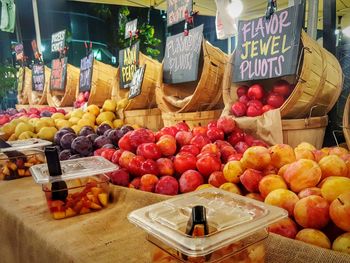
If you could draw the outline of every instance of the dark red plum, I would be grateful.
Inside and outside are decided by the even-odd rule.
[[[71,146],[72,150],[77,153],[83,156],[87,156],[89,153],[93,151],[93,146],[92,142],[86,137],[84,136],[80,136],[76,138],[75,138],[72,143]]]
[[[60,130],[55,134],[54,138],[54,142],[56,145],[60,145],[61,138],[64,137],[62,136],[68,133],[70,133],[69,131],[61,129],[62,130]]]
[[[64,127],[66,128],[62,128],[61,130],[65,130],[71,133],[74,133],[75,135],[75,132],[72,128],[68,127]]]
[[[87,136],[91,134],[95,134],[94,129],[92,127],[88,126],[84,126],[84,128],[83,126],[79,133],[79,136]]]
[[[124,125],[124,126],[120,128],[120,132],[121,131],[123,135],[130,131],[134,130],[134,128],[130,126],[126,125]]]
[[[62,151],[61,151],[59,155],[59,157],[60,161],[67,160],[72,156],[72,154],[70,150],[66,149]]]
[[[97,128],[96,133],[99,135],[103,135],[106,131],[111,129],[111,126],[107,124],[102,124]]]
[[[103,135],[99,136],[95,139],[95,140],[93,144],[94,148],[97,149],[101,148],[105,145],[107,144],[111,144],[111,143],[110,139]]]
[[[71,133],[67,133],[63,135],[60,141],[60,146],[61,144],[62,149],[71,149],[71,145],[74,139],[77,137],[76,134]]]
[[[40,113],[40,117],[51,117],[53,113],[49,111],[44,111]]]
[[[89,139],[93,144],[95,140],[95,139],[100,136],[96,135],[98,134],[90,134],[86,136],[88,137],[86,138],[90,138]]]

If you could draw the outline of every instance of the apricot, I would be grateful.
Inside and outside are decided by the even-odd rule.
[[[328,202],[332,202],[334,200],[339,196],[344,193],[349,192],[350,188],[350,178],[344,177],[335,177],[331,176],[333,177],[328,177],[323,181],[321,183],[321,191],[322,195]]]
[[[297,240],[317,246],[328,249],[332,248],[331,247],[331,243],[327,236],[321,231],[319,230],[307,228],[298,232],[298,233],[295,238]]]
[[[254,146],[249,148],[245,151],[241,160],[242,165],[245,169],[249,168],[257,170],[262,170],[268,166],[270,164],[271,160],[270,154],[268,149],[264,147],[260,146]]]
[[[289,165],[284,174],[283,177],[289,185],[291,190],[297,193],[306,188],[313,187],[317,185],[320,182],[322,174],[321,170],[317,163],[314,161],[306,159],[301,159]]]
[[[287,164],[289,164],[295,161],[296,161],[296,157],[294,151],[292,147],[286,144],[277,144],[269,148],[269,150],[271,157],[271,165],[279,169],[283,166]]]
[[[226,163],[223,169],[223,174],[225,178],[228,182],[235,183],[239,183],[240,181],[239,177],[243,174],[244,170],[240,161],[228,161],[230,162]]]
[[[348,173],[347,176],[348,177],[350,178],[350,154],[345,154],[347,155],[343,155],[342,158],[344,161],[348,169]]]
[[[322,173],[322,179],[332,176],[345,176],[345,178],[348,174],[348,169],[346,163],[339,156],[335,155],[328,155],[323,158],[319,161],[319,165],[321,169]]]
[[[303,142],[301,143],[298,145],[297,145],[296,149],[306,149],[312,151],[317,149],[311,144],[307,142]]]
[[[291,164],[287,164],[283,166],[279,169],[278,174],[279,176],[283,177],[285,172],[289,166]]]
[[[219,187],[219,188],[226,191],[241,195],[241,191],[239,187],[237,185],[230,182],[228,182],[223,184]]]
[[[312,151],[308,149],[301,148],[299,149],[297,148],[293,151],[295,152],[296,160],[304,159],[315,160],[315,157]]]
[[[329,154],[321,150],[315,150],[313,151],[312,152],[314,156],[315,161],[318,162],[324,157],[328,155]]]
[[[330,208],[330,216],[335,225],[337,226],[341,229],[345,231],[350,232],[350,188],[349,191],[340,195],[331,203]]]
[[[332,248],[333,250],[338,251],[345,253],[350,254],[350,232],[340,235],[338,238],[337,237],[333,243]]]
[[[294,239],[298,232],[298,229],[296,224],[292,219],[288,218],[285,218],[273,224],[268,227],[268,231],[288,238]]]
[[[298,196],[293,192],[289,190],[285,189],[276,189],[269,193],[266,197],[264,202],[268,204],[280,207],[288,211],[289,216],[293,216],[294,207],[295,205],[299,200]]]
[[[299,192],[298,197],[301,199],[306,197],[312,195],[322,196],[321,191],[321,189],[317,187],[309,187],[311,188],[307,188]]]
[[[268,194],[274,190],[279,189],[288,189],[287,185],[282,177],[281,177],[277,175],[268,175],[264,177],[263,177],[261,181],[259,183],[259,191],[262,197],[265,198]]]

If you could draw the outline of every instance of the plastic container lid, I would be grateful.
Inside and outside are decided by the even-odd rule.
[[[201,257],[209,254],[228,245],[235,243],[247,237],[288,216],[287,211],[278,207],[273,206],[219,189],[215,188],[209,188],[190,193],[133,211],[128,216],[128,220],[145,230],[149,234],[167,245],[188,256]],[[210,229],[215,229],[205,236],[193,238],[185,233],[187,223],[189,219],[192,208],[198,205],[205,206],[207,213],[207,221]]]
[[[62,174],[61,176],[49,176],[48,164],[43,164],[35,165],[30,168],[30,171],[36,183],[41,184],[56,182],[61,181],[66,181],[86,177],[101,174],[112,172],[119,167],[102,157],[98,156],[94,156],[92,157],[88,157],[70,160],[62,161],[60,162],[61,166]]]
[[[2,148],[1,147],[0,152],[17,151],[16,150],[18,151],[26,149],[38,148],[47,146],[52,144],[52,142],[45,140],[34,138],[29,139],[24,140],[10,141],[6,142],[12,146],[10,147],[6,148]]]

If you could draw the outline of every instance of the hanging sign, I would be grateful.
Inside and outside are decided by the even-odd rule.
[[[91,87],[92,79],[92,75],[93,67],[94,57],[93,53],[90,53],[89,55],[81,59],[80,68],[79,88],[80,93],[81,92],[90,91]]]
[[[134,75],[132,81],[130,85],[130,89],[128,98],[131,99],[141,94],[141,90],[144,77],[145,70],[146,68],[146,64],[138,68]]]
[[[129,88],[129,86],[138,67],[139,61],[139,42],[138,42],[133,45],[132,46],[119,51],[119,58],[120,80],[120,87],[123,88]]]
[[[136,35],[137,29],[137,19],[135,19],[131,21],[126,23],[125,30],[125,39],[127,39]]]
[[[61,31],[57,32],[53,34],[52,33],[51,46],[51,52],[58,52],[63,50],[65,46],[66,29]]]
[[[40,54],[38,49],[36,40],[32,40],[31,43],[32,48],[34,56],[35,59],[39,60],[40,58]]]
[[[168,27],[172,25],[176,24],[186,19],[186,12],[188,16],[189,15],[190,15],[193,9],[193,1],[191,0],[167,0],[167,25]]]
[[[64,58],[60,58],[52,60],[51,72],[50,83],[50,89],[53,90],[64,90],[65,88],[66,77],[67,67],[67,57],[62,57]]]
[[[14,50],[16,55],[16,61],[22,61],[24,60],[24,56],[23,45],[22,43],[19,43],[14,46]]]
[[[44,90],[45,80],[45,72],[44,65],[40,64],[34,64],[32,70],[32,88],[34,91],[38,91],[41,92]]]
[[[171,84],[188,82],[192,81],[196,81],[198,76],[198,67],[202,44],[203,29],[203,25],[190,30],[188,36],[186,36],[182,33],[172,36],[168,37],[166,41],[166,47],[164,60],[163,67],[163,79],[164,83],[173,83]]]
[[[253,80],[266,79],[296,74],[299,50],[301,30],[303,22],[303,15],[304,5],[300,4],[275,13],[271,16],[269,20],[266,20],[265,16],[257,19],[246,21],[240,21],[238,28],[238,44],[235,53],[233,72],[233,78],[234,82]]]

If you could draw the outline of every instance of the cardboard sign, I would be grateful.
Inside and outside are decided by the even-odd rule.
[[[188,36],[186,36],[182,33],[172,36],[168,37],[166,41],[166,47],[164,60],[163,67],[163,81],[166,83],[182,83],[187,82],[196,81],[198,76],[198,67],[202,44],[203,29],[203,25],[190,30]]]
[[[127,23],[126,22],[125,31],[125,39],[127,39],[131,37],[129,36],[134,36],[136,35],[137,27],[137,19],[135,19],[131,21]]]
[[[21,43],[17,44],[16,44],[14,48],[16,55],[16,61],[23,61],[24,59],[24,57],[23,44]]]
[[[32,90],[36,91],[41,92],[44,90],[45,80],[45,70],[44,65],[40,64],[34,64],[32,70]]]
[[[132,46],[125,49],[119,51],[119,58],[120,80],[120,87],[123,88],[129,88],[134,75],[138,67],[139,61],[139,42],[138,42],[133,45]]]
[[[191,0],[167,0],[167,24],[168,28],[170,26],[178,23],[185,20],[185,17],[186,11],[188,15],[190,15],[193,9],[193,1]]]
[[[142,66],[134,73],[133,79],[130,85],[130,89],[128,98],[131,99],[141,94],[141,90],[144,77],[145,70],[146,68],[146,64]]]
[[[93,67],[94,57],[93,53],[90,53],[88,56],[81,59],[80,70],[79,87],[79,91],[82,92],[86,91],[90,91],[91,87],[92,77]]]
[[[257,19],[246,21],[240,21],[238,28],[238,45],[235,54],[233,72],[233,81],[236,82],[252,80],[266,79],[295,74],[298,60],[301,30],[303,21],[303,15],[304,5],[300,4],[275,13],[271,17],[268,21],[263,16]]]
[[[50,81],[50,89],[53,90],[64,90],[65,88],[66,77],[67,67],[67,57],[64,57],[60,59],[56,59],[52,60],[51,74]]]
[[[66,30],[63,30],[56,33],[52,34],[51,47],[51,52],[59,52],[59,51],[64,49],[65,45]]]

